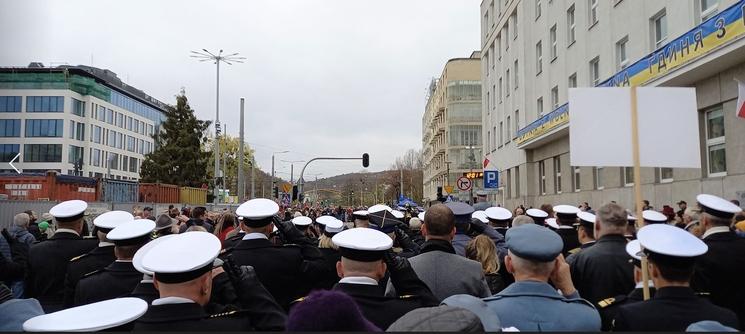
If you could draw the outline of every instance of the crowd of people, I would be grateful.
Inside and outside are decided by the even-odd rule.
[[[508,209],[481,200],[473,206],[463,202],[433,203],[425,210],[415,207],[391,207],[384,204],[358,208],[293,206],[284,208],[271,199],[251,199],[233,211],[170,207],[160,213],[149,207],[105,212],[88,222],[86,201],[74,200],[60,203],[39,217],[32,211],[17,214],[0,241],[0,330],[53,331],[135,330],[390,331],[730,331],[745,328],[745,239],[745,216],[738,203],[702,193],[694,206],[679,201],[677,213],[669,205],[657,212],[646,201],[641,218],[612,201],[595,210],[587,203]]]

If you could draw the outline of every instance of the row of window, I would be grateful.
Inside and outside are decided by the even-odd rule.
[[[137,152],[144,155],[150,153],[152,148],[152,143],[147,141],[130,136],[123,133],[108,129],[95,125],[91,125],[91,134],[89,139],[91,142],[109,146],[114,148],[125,149],[131,152]]]
[[[90,151],[89,162],[90,166],[109,168],[112,170],[118,170],[138,173],[141,161],[143,161],[135,157],[131,157],[129,156],[97,149],[91,147]]]
[[[142,160],[137,158],[110,152],[93,148],[90,148],[90,154],[88,162],[91,166],[109,168],[113,170],[130,171],[128,172],[138,173],[140,164]],[[22,162],[62,162],[62,144],[27,144],[22,148],[24,149]],[[0,144],[0,157],[5,161],[9,161],[15,157],[20,151],[20,144]],[[68,156],[67,162],[73,164],[80,162],[85,162],[84,152],[84,148],[72,145],[69,145]]]
[[[153,125],[148,124],[133,117],[125,115],[100,105],[97,105],[93,111],[92,118],[102,122],[135,132],[141,135],[152,136],[154,131]]]

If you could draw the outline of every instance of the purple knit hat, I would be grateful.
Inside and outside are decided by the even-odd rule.
[[[336,291],[319,290],[313,292],[301,301],[295,304],[290,310],[286,326],[286,331],[310,331],[315,332],[338,331],[356,331],[379,332],[383,331],[366,319],[353,299],[344,293]]]

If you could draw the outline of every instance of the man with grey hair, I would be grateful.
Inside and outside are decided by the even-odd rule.
[[[15,215],[13,220],[14,222],[13,226],[10,227],[9,232],[17,241],[25,244],[29,246],[34,243],[36,239],[28,230],[29,225],[30,221],[30,216],[25,213],[20,213]]]
[[[527,216],[523,215],[519,215],[514,218],[513,217],[512,226],[513,228],[519,226],[529,224],[534,224],[534,223],[533,219]]]
[[[572,279],[581,295],[597,306],[598,302],[607,297],[627,294],[634,289],[635,283],[633,273],[633,265],[625,249],[627,241],[624,235],[628,224],[627,213],[623,207],[614,203],[610,203],[601,207],[596,213],[596,222],[594,228],[594,233],[597,240],[594,246],[586,249],[578,254],[570,264]]]

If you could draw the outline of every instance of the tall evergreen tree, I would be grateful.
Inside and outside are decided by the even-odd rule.
[[[197,119],[189,104],[183,89],[180,94],[176,96],[176,105],[168,107],[166,111],[167,120],[161,124],[161,129],[153,136],[156,149],[145,156],[140,173],[142,182],[159,182],[184,186],[199,187],[203,184],[208,182],[207,167],[209,153],[204,151],[203,144],[207,142],[206,130],[212,122]]]

